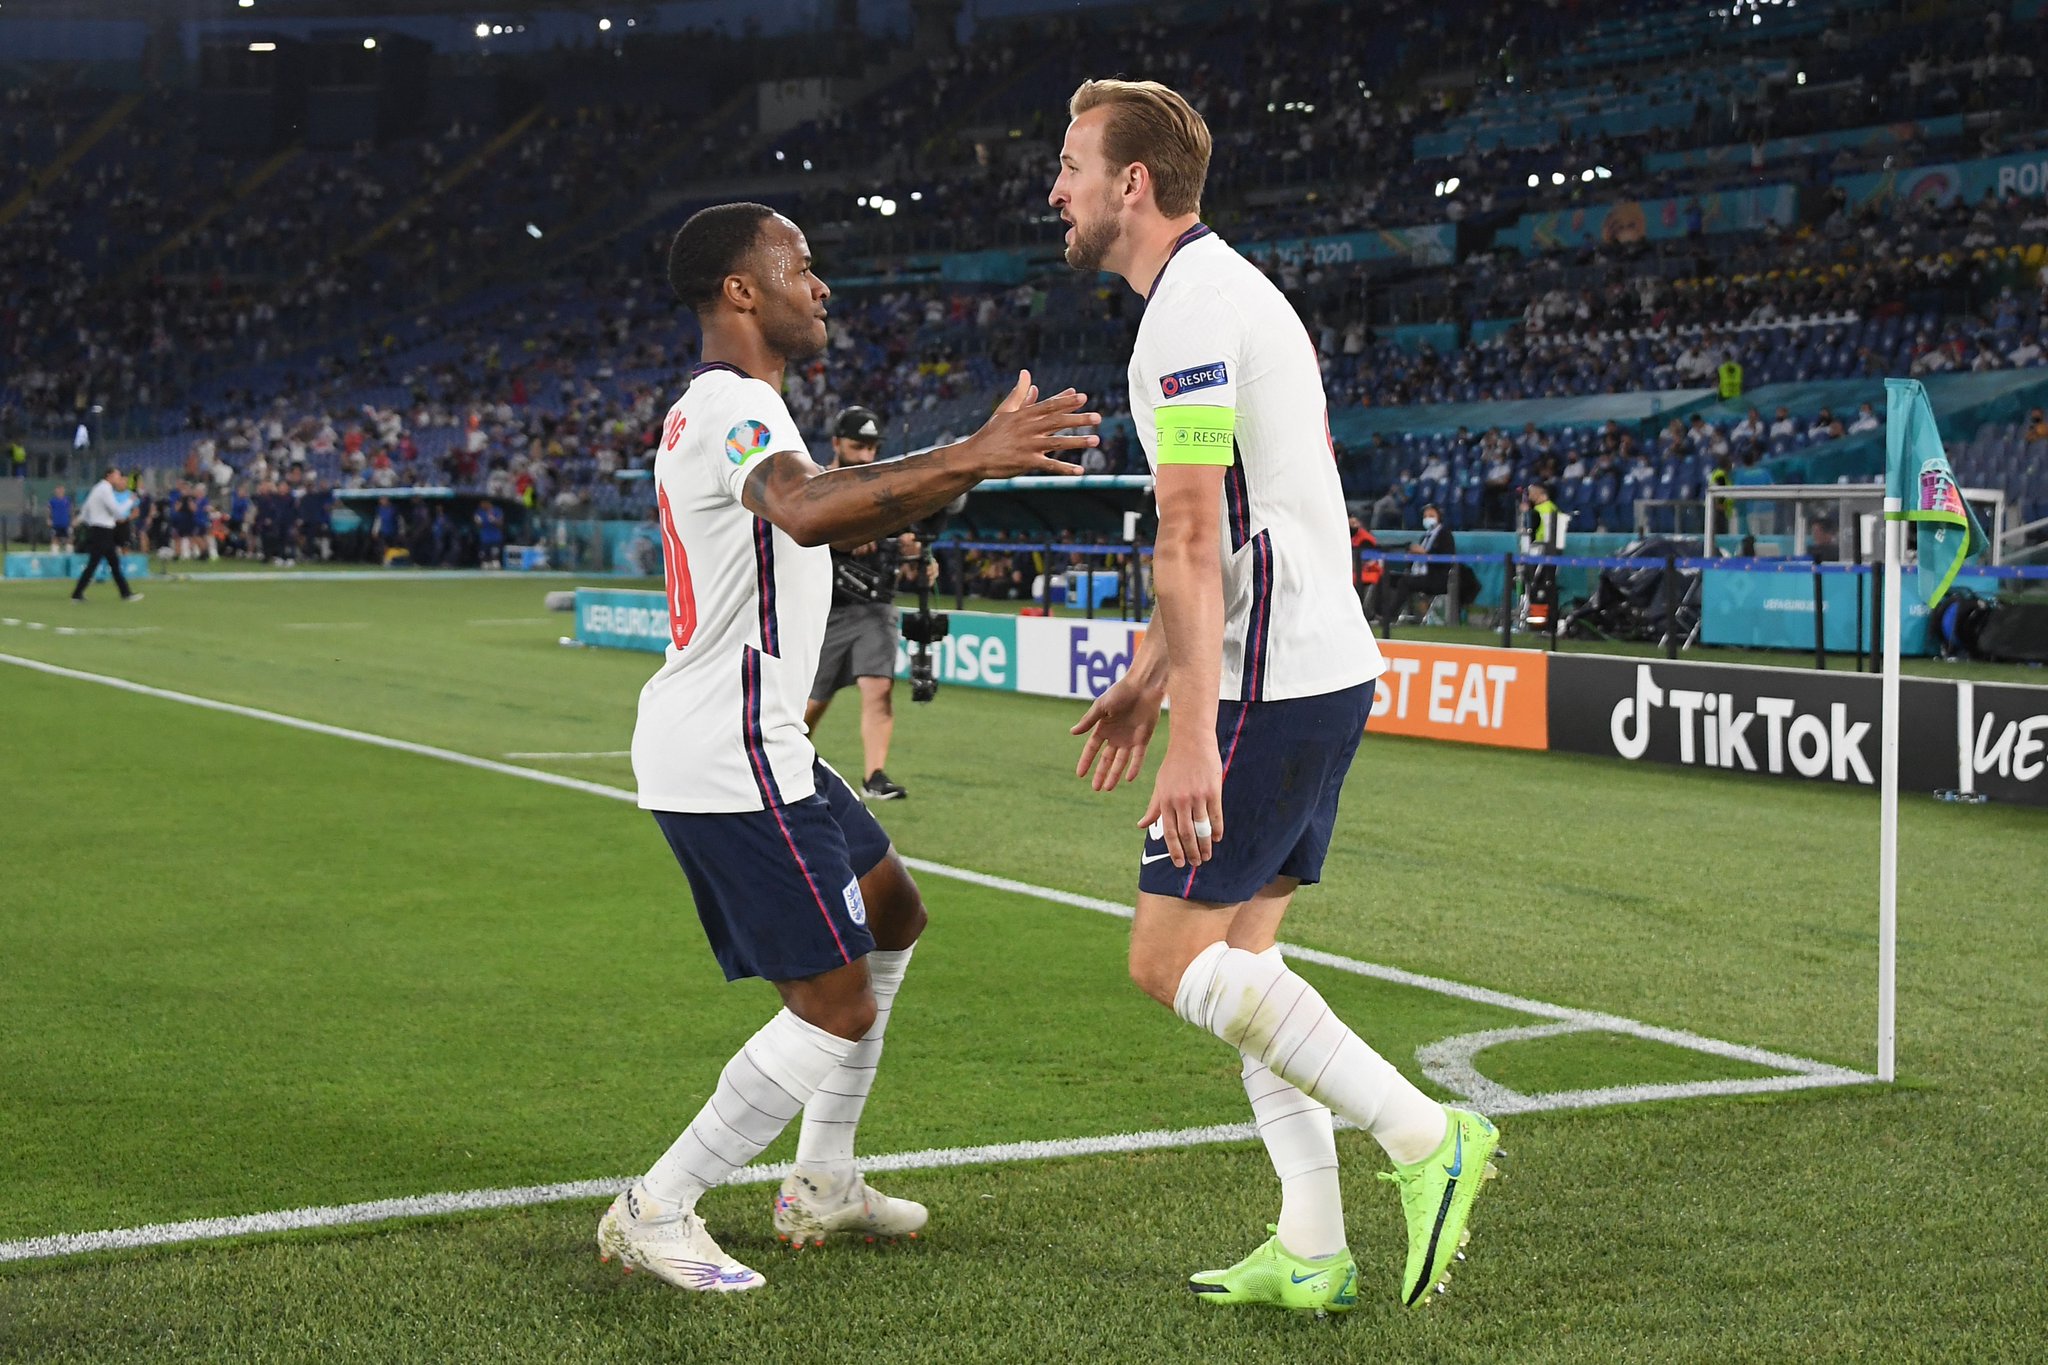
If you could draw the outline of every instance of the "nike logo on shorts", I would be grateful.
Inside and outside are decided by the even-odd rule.
[[[1160,853],[1162,854],[1150,855],[1141,857],[1141,866],[1148,865],[1171,857],[1171,853]]]

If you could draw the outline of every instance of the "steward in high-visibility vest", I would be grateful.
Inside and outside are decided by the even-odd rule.
[[[1724,401],[1732,400],[1740,397],[1743,391],[1743,367],[1730,355],[1718,368],[1718,378],[1719,396]]]

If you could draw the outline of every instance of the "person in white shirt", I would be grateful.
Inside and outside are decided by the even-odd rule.
[[[1848,429],[1850,435],[1879,429],[1882,424],[1875,415],[1872,404],[1866,402],[1860,405],[1857,416]]]
[[[1756,442],[1765,438],[1765,425],[1759,410],[1752,406],[1730,434],[1734,440]]]
[[[1155,615],[1128,671],[1093,702],[1073,730],[1085,738],[1076,772],[1102,791],[1136,778],[1168,697],[1174,722],[1145,813],[1129,971],[1146,994],[1237,1051],[1259,1130],[1283,1184],[1277,1234],[1235,1267],[1195,1274],[1189,1287],[1207,1302],[1344,1310],[1356,1302],[1356,1269],[1346,1245],[1330,1111],[1369,1132],[1394,1161],[1411,1238],[1401,1297],[1411,1304],[1444,1279],[1498,1135],[1484,1118],[1438,1105],[1356,1035],[1278,955],[1275,936],[1296,889],[1319,880],[1340,793],[1385,667],[1353,588],[1350,543],[1318,361],[1301,319],[1272,282],[1199,219],[1211,143],[1208,126],[1179,94],[1158,83],[1100,80],[1078,88],[1049,201],[1067,225],[1065,262],[1079,273],[1115,272],[1146,300],[1128,373],[1133,423],[1156,482]]]
[[[1783,437],[1791,437],[1797,434],[1797,425],[1786,406],[1779,406],[1769,430],[1769,435],[1773,440]]]
[[[639,805],[652,813],[689,880],[701,924],[728,979],[759,976],[774,984],[785,1006],[728,1063],[707,1105],[641,1179],[620,1194],[598,1224],[598,1250],[688,1291],[727,1292],[758,1289],[765,1279],[721,1250],[694,1209],[700,1196],[758,1155],[802,1111],[796,1166],[774,1202],[774,1225],[785,1239],[808,1243],[839,1232],[892,1237],[915,1234],[927,1220],[924,1207],[867,1188],[853,1160],[853,1135],[879,1058],[887,1016],[926,916],[915,885],[878,824],[814,751],[802,717],[821,654],[833,580],[828,545],[865,543],[939,509],[987,477],[1080,472],[1047,454],[1092,448],[1099,419],[1072,390],[1039,402],[1027,372],[976,436],[928,454],[827,472],[812,461],[780,395],[789,365],[825,351],[828,287],[813,274],[807,240],[794,223],[760,204],[725,204],[698,212],[677,233],[668,255],[671,289],[701,322],[703,362],[663,422],[654,468],[670,642],[661,667],[642,689],[632,747]]]
[[[140,601],[144,595],[131,590],[121,567],[118,527],[131,516],[135,501],[126,495],[128,480],[120,469],[110,466],[90,491],[78,514],[78,522],[88,559],[71,595],[73,602],[83,602],[88,588],[102,563],[106,565],[124,602]]]

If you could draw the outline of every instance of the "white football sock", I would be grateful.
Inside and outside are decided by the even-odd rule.
[[[855,1172],[854,1145],[857,1126],[875,1076],[894,999],[915,946],[898,951],[873,950],[867,957],[876,1010],[874,1022],[837,1069],[823,1080],[804,1108],[795,1164],[809,1175],[824,1178],[819,1182],[829,1190],[851,1179]]]
[[[824,1079],[843,1063],[856,1044],[811,1025],[783,1008],[725,1066],[712,1096],[688,1127],[640,1181],[641,1188],[662,1205],[662,1213],[692,1210],[702,1192],[727,1180],[775,1140]]]
[[[1279,1077],[1262,1060],[1243,1053],[1243,1080],[1260,1136],[1282,1185],[1283,1202],[1277,1225],[1280,1242],[1291,1255],[1315,1260],[1344,1250],[1346,1242],[1331,1110]],[[1277,945],[1258,955],[1277,962],[1281,959]]]
[[[1175,1010],[1182,1019],[1210,1031],[1247,1056],[1256,1057],[1281,1078],[1373,1135],[1394,1162],[1410,1165],[1435,1153],[1448,1131],[1447,1114],[1345,1025],[1307,982],[1281,962],[1217,942],[1192,960],[1177,989]]]

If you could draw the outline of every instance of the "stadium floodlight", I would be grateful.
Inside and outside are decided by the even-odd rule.
[[[921,191],[913,191],[910,196],[912,202],[919,202],[923,199]]]
[[[1434,185],[1434,195],[1441,198],[1445,192],[1444,182],[1440,180]]]
[[[365,50],[375,50],[377,46],[377,40],[373,37],[366,37],[363,41],[363,46]]]
[[[1582,182],[1592,182],[1595,178],[1595,173],[1593,169],[1588,168],[1582,171],[1580,178]]]
[[[857,199],[857,206],[864,208],[868,207],[869,201],[867,196],[859,196]]]
[[[884,216],[893,216],[899,207],[895,199],[883,199],[880,204],[880,213]]]
[[[525,232],[532,238],[538,240],[542,238],[543,234],[542,230],[535,224],[530,222],[525,225]]]
[[[813,162],[809,159],[804,159],[802,163],[802,167],[806,172],[813,170]]]
[[[601,18],[598,22],[599,31],[604,32],[608,32],[612,26],[610,18]]]
[[[480,23],[475,27],[475,36],[481,39],[490,36],[490,26],[486,24]]]
[[[1762,21],[1760,14],[1752,14],[1752,22],[1753,26],[1760,25]]]
[[[1527,184],[1529,188],[1535,188],[1539,186],[1540,182],[1540,176],[1535,173],[1531,173],[1527,179]]]
[[[1562,172],[1553,172],[1551,178],[1552,186],[1560,186],[1565,182],[1565,178]]]
[[[774,154],[776,162],[781,162],[785,160],[785,153],[781,150],[777,149]]]
[[[1807,77],[1805,71],[1801,71],[1796,74],[1796,83],[1801,86],[1805,85],[1807,81]]]
[[[252,8],[256,0],[238,0],[239,7],[244,8]]]
[[[1452,176],[1444,182],[1444,194],[1454,194],[1460,186],[1461,182],[1460,178],[1456,176]]]
[[[248,49],[251,53],[262,53],[273,52],[277,50],[277,44],[273,42],[251,42]]]

